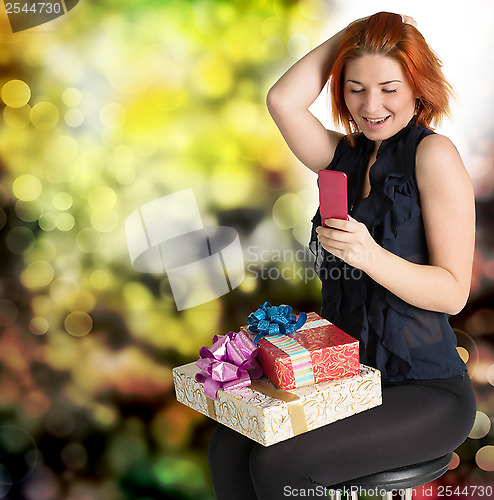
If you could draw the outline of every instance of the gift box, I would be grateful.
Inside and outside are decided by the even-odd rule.
[[[257,358],[266,376],[278,387],[284,390],[289,390],[308,385],[338,378],[356,375],[359,371],[359,342],[355,339],[337,327],[314,312],[309,312],[307,316],[306,322],[293,333],[272,335],[268,334],[258,340],[257,344],[260,349]],[[248,326],[244,326],[240,328],[254,340],[257,336]]]
[[[177,401],[182,403],[254,440],[265,447],[382,404],[380,371],[361,364],[358,373],[354,376],[332,380],[287,391],[277,388],[265,377],[251,382],[250,386],[228,390],[219,389],[214,400],[205,395],[203,384],[196,380],[196,374],[201,371],[195,362],[172,369]]]

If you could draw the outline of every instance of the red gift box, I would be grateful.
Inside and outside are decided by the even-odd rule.
[[[261,365],[266,376],[280,389],[287,390],[333,379],[355,375],[359,373],[359,342],[314,312],[307,314],[307,321],[300,329],[289,335],[279,335],[267,336],[258,341],[258,346],[260,350],[257,359]],[[243,325],[242,330],[248,334],[247,327]],[[256,334],[249,334],[253,340]]]

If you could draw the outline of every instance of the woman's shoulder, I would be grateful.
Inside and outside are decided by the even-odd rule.
[[[436,164],[438,169],[445,161],[450,159],[461,160],[459,153],[452,141],[446,136],[436,133],[432,133],[422,138],[418,145],[416,151],[417,169],[426,165]]]
[[[423,137],[418,145],[417,152],[422,151],[422,153],[429,154],[432,152],[439,152],[453,149],[457,152],[456,148],[451,140],[446,136],[438,133],[434,133],[431,129],[427,129],[431,132]]]
[[[452,175],[464,177],[468,175],[459,153],[453,142],[447,137],[441,134],[433,133],[423,138],[417,146],[416,157],[416,175],[419,186],[427,184],[429,185],[441,183]]]

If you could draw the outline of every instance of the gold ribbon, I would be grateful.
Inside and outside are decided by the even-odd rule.
[[[255,380],[251,382],[250,387],[255,390],[267,396],[283,401],[287,403],[289,418],[290,418],[294,436],[307,432],[307,425],[305,412],[299,397],[292,393],[275,387],[259,380]]]
[[[288,412],[292,427],[294,436],[307,432],[307,425],[305,412],[299,397],[294,394],[258,380],[253,380],[250,385],[250,388],[265,395],[266,396],[283,401],[287,403]],[[206,396],[207,408],[209,417],[216,420],[216,414],[214,400]]]
[[[209,417],[215,420],[216,420],[216,413],[214,404],[214,400],[208,397],[208,396],[204,396],[206,397],[207,407]]]

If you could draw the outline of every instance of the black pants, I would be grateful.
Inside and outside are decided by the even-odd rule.
[[[383,401],[382,405],[268,447],[263,446],[222,425],[218,425],[211,438],[209,446],[209,463],[214,490],[218,500],[273,500],[287,498],[287,493],[298,489],[298,495],[307,498],[320,498],[323,488],[364,475],[434,459],[455,450],[467,437],[473,425],[476,408],[475,396],[468,374],[464,374],[447,379],[412,381],[388,384],[383,387]]]

